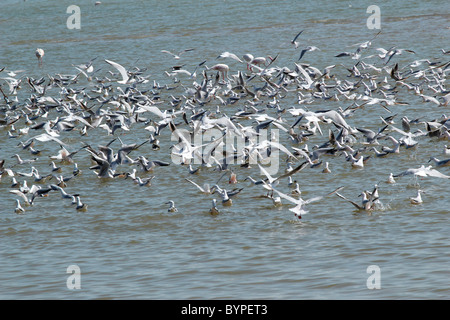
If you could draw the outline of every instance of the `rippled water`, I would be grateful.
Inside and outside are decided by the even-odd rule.
[[[62,201],[58,192],[39,200],[22,215],[14,215],[14,195],[9,193],[11,180],[5,176],[0,183],[0,299],[398,299],[444,299],[450,297],[448,180],[428,178],[418,181],[426,192],[423,205],[413,206],[408,200],[418,190],[410,176],[399,178],[395,186],[384,183],[390,172],[396,173],[428,164],[430,156],[445,158],[442,152],[446,141],[423,137],[418,147],[381,159],[373,155],[364,169],[354,169],[340,156],[327,156],[332,172],[327,175],[316,169],[307,168],[296,176],[305,199],[324,194],[339,186],[345,186],[341,193],[357,202],[360,191],[379,183],[383,209],[368,214],[355,211],[351,204],[334,196],[310,205],[308,214],[298,221],[289,210],[293,206],[286,201],[282,208],[275,208],[269,199],[260,198],[266,191],[243,180],[247,176],[260,177],[257,166],[247,169],[235,166],[240,187],[245,187],[231,207],[220,207],[221,215],[212,218],[208,213],[213,196],[200,194],[185,178],[213,183],[223,174],[209,168],[196,177],[189,174],[186,167],[173,164],[156,169],[152,187],[142,188],[125,179],[101,180],[90,170],[89,153],[82,151],[75,157],[83,174],[68,182],[66,190],[80,194],[89,207],[86,213],[76,212],[70,202]],[[277,65],[292,68],[300,53],[288,43],[299,30],[305,30],[301,37],[302,46],[314,45],[322,50],[307,53],[302,60],[321,70],[328,65],[337,64],[336,75],[344,80],[348,73],[340,64],[351,69],[353,59],[333,57],[338,53],[352,49],[348,46],[370,39],[376,32],[366,28],[367,7],[373,3],[344,1],[303,3],[299,1],[104,1],[97,7],[90,1],[76,1],[81,10],[81,30],[69,30],[66,26],[68,1],[23,1],[8,0],[0,2],[0,66],[10,70],[25,70],[25,75],[36,78],[47,75],[76,73],[73,66],[97,57],[94,63],[100,77],[114,70],[102,60],[109,59],[130,67],[148,68],[145,75],[161,84],[176,85],[163,72],[182,62],[189,71],[205,59],[210,67],[222,51],[229,51],[241,56],[245,53],[278,56]],[[400,0],[380,5],[382,34],[374,41],[373,48],[407,48],[417,52],[394,57],[400,66],[418,59],[449,60],[440,50],[449,50],[449,4],[444,1],[410,1],[406,7]],[[410,104],[391,106],[391,112],[399,117],[434,119],[449,111],[443,107],[437,107],[402,89],[397,98]],[[350,125],[378,130],[382,125],[380,118],[391,114],[379,106],[360,109],[349,121]],[[82,140],[95,146],[113,140],[104,130],[97,129],[83,137],[76,131],[64,133],[63,140],[75,150]],[[29,138],[7,139],[8,127],[1,128],[0,158],[12,164],[14,152],[30,159],[29,153],[17,147],[17,143]],[[161,135],[161,150],[151,151],[149,145],[135,154],[170,162],[170,135],[166,132]],[[42,174],[50,170],[48,156],[57,154],[59,147],[51,143],[36,143],[42,153],[35,165]],[[125,144],[141,142],[149,137],[144,124],[136,124],[131,131],[117,133]],[[68,265],[78,265],[81,270],[81,290],[69,290],[66,285]],[[349,106],[352,102],[317,99],[307,108],[314,111]],[[369,290],[366,284],[370,265],[380,266],[381,290]],[[177,52],[187,48],[196,48],[177,61],[159,51],[164,49]],[[282,108],[299,107],[296,92],[291,92],[281,103]],[[39,69],[34,53],[37,46],[45,49],[44,66]],[[162,91],[164,98],[183,95],[184,89],[180,87],[170,92]],[[179,213],[167,213],[167,200],[175,200]],[[220,109],[231,115],[243,107],[241,103]],[[307,143],[310,147],[325,141],[325,136],[314,136]],[[231,74],[246,68],[228,59]],[[81,80],[75,87],[91,90],[94,84]],[[24,99],[31,93],[24,81],[19,96]],[[70,175],[73,165],[64,165],[63,174]],[[180,77],[183,84],[190,87],[192,80]],[[30,165],[14,167],[26,173]],[[284,114],[290,125],[297,118]],[[324,135],[335,127],[323,125]],[[206,106],[215,110],[219,102]],[[447,166],[441,172],[450,174]]]

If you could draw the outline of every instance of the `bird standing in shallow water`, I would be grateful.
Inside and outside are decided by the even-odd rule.
[[[35,52],[35,54],[38,59],[38,63],[39,67],[43,67],[42,66],[43,57],[45,53],[43,49],[39,48],[37,48]]]
[[[211,70],[215,70],[220,72],[222,76],[223,81],[226,82],[226,80],[228,73],[229,69],[228,65],[220,63],[218,64],[217,64],[212,67],[211,66]]]
[[[236,184],[238,182],[237,179],[236,174],[233,172],[231,172],[229,182],[231,184]]]

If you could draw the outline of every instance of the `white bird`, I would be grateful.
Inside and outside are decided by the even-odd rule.
[[[38,63],[41,68],[42,64],[43,57],[45,53],[43,49],[39,48],[37,48],[35,52],[35,54],[38,59]]]
[[[122,76],[122,80],[116,81],[120,84],[127,84],[130,79],[130,78],[126,69],[121,65],[115,62],[105,59],[105,63],[106,62],[111,65],[118,70],[121,76]]]
[[[59,190],[63,199],[72,199],[73,196],[77,196],[78,195],[73,195],[69,194],[61,187],[57,185],[53,184],[49,187],[53,190]]]
[[[362,155],[358,158],[356,159],[351,155],[350,154],[351,158],[352,167],[357,168],[364,168],[364,157]]]
[[[217,189],[222,198],[222,205],[225,206],[231,206],[233,202],[231,198],[228,195],[228,194],[227,190],[223,189]]]
[[[216,215],[220,214],[220,212],[217,207],[217,203],[216,199],[213,199],[212,202],[212,206],[209,212],[212,215]]]
[[[17,195],[21,197],[24,201],[25,205],[30,205],[30,201],[27,197],[23,192],[19,190],[13,189],[14,190],[10,190],[9,192]]]
[[[76,210],[78,211],[82,211],[82,212],[86,211],[88,206],[86,204],[82,203],[80,198],[77,194],[77,196],[75,196],[76,202]]]
[[[292,208],[288,209],[299,219],[303,218],[302,217],[302,213],[303,214],[309,213],[305,206],[310,203],[319,201],[323,199],[323,198],[332,194],[336,193],[344,187],[339,187],[333,191],[323,196],[320,196],[305,200],[299,197],[298,199],[292,197],[277,190],[277,189],[273,188],[273,190],[279,194],[279,196],[295,204],[296,204],[296,206]]]
[[[175,201],[170,200],[170,201],[165,204],[170,204],[170,206],[168,210],[168,212],[178,212],[178,209],[175,207],[174,202]]]
[[[202,193],[209,194],[211,193],[211,189],[209,184],[207,183],[204,184],[203,187],[202,187],[193,181],[189,179],[185,178],[185,180],[186,180],[198,188]]]
[[[53,160],[50,165],[52,166],[52,172],[61,172],[62,170],[60,166],[56,166],[56,165]]]
[[[304,30],[301,31],[291,40],[291,44],[293,44],[296,50],[299,46],[299,42],[297,42],[298,37],[302,34]]]
[[[228,52],[223,52],[217,57],[220,58],[230,58],[237,61],[241,63],[243,62],[238,56],[232,53]]]
[[[434,157],[430,157],[429,163],[431,161],[433,161],[436,167],[439,167],[450,166],[450,159],[446,159],[440,160],[438,158]]]
[[[133,179],[138,185],[142,187],[143,186],[151,186],[151,182],[155,177],[156,176],[152,176],[148,178],[143,179],[143,178],[137,176],[135,179]]]
[[[432,169],[432,166],[425,167],[424,165],[423,165],[418,168],[411,168],[404,171],[396,175],[393,176],[395,177],[399,177],[407,175],[413,175],[416,177],[427,177],[427,176],[440,178],[449,179],[450,179],[450,176],[446,175],[443,174],[435,169]]]
[[[359,210],[369,211],[374,209],[374,203],[367,195],[365,191],[364,191],[358,196],[361,196],[362,197],[361,204],[359,204],[351,200],[336,192],[336,195],[341,198],[349,202]]]
[[[443,153],[447,155],[450,155],[450,146],[445,145],[444,148],[444,149]]]
[[[318,50],[320,51],[320,49],[318,47],[314,46],[309,46],[307,47],[301,51],[300,56],[298,60],[298,61],[302,59],[302,58],[306,52],[310,52]]]
[[[66,144],[59,139],[54,136],[50,135],[46,133],[41,134],[37,135],[30,139],[35,139],[42,142],[53,141],[54,141],[63,146],[67,146],[67,144]]]
[[[21,205],[19,199],[16,199],[16,204],[15,213],[20,214],[25,212],[24,208]]]
[[[172,56],[173,56],[173,58],[178,60],[179,58],[180,60],[181,55],[185,53],[186,52],[193,51],[194,49],[192,48],[188,48],[190,49],[185,49],[181,51],[177,54],[170,52],[172,51],[165,50],[161,50],[162,53],[166,53]]]
[[[412,197],[410,198],[410,202],[413,204],[419,204],[423,203],[423,201],[421,195],[421,194],[425,192],[424,191],[419,189],[417,193],[417,196],[416,197]]]
[[[396,182],[394,178],[393,173],[390,173],[389,177],[388,178],[387,183],[391,184],[395,184]]]
[[[331,173],[331,170],[329,168],[329,163],[327,162],[325,162],[325,168],[321,171],[324,173]]]

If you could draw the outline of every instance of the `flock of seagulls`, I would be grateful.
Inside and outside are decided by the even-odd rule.
[[[286,66],[279,66],[279,55],[254,56],[250,53],[236,54],[229,52],[218,53],[212,64],[204,57],[188,71],[185,64],[172,66],[165,74],[168,83],[162,84],[147,73],[147,68],[126,68],[113,60],[95,58],[85,64],[74,66],[73,74],[48,75],[35,79],[0,67],[1,110],[0,131],[5,134],[4,138],[18,140],[9,156],[3,146],[0,161],[0,184],[10,184],[9,192],[16,197],[14,212],[20,215],[37,206],[45,206],[44,198],[56,193],[80,212],[89,210],[81,194],[67,192],[71,185],[83,183],[83,176],[88,175],[107,181],[133,181],[136,186],[155,188],[164,177],[157,172],[168,165],[185,167],[187,185],[200,192],[210,204],[197,203],[215,217],[240,201],[239,195],[246,192],[270,199],[274,207],[286,207],[300,220],[316,202],[328,202],[352,205],[356,211],[372,212],[379,207],[382,198],[378,181],[371,190],[361,190],[358,202],[344,196],[346,185],[335,186],[309,199],[303,199],[301,178],[303,174],[316,175],[320,178],[337,170],[330,165],[337,162],[364,174],[368,162],[376,162],[382,167],[384,160],[415,149],[422,143],[450,140],[450,117],[444,115],[450,100],[450,93],[445,84],[450,68],[447,51],[443,50],[432,59],[423,59],[400,63],[397,59],[402,54],[416,55],[413,50],[396,48],[372,48],[376,37],[356,45],[355,51],[338,53],[332,57],[336,63],[325,67],[316,67],[303,61],[320,49],[314,46],[302,46],[301,30],[291,41],[294,50],[300,50],[299,58]],[[387,173],[384,180],[390,185],[405,176],[450,179],[450,175],[440,171],[450,165],[450,149],[446,145],[443,155],[429,155],[429,162],[397,173]],[[407,97],[420,97],[422,110],[434,106],[442,109],[442,117],[428,118],[426,112],[420,119],[409,119],[407,114],[398,114],[409,105]],[[197,52],[194,47],[174,53],[163,49],[160,53],[169,55],[177,62]],[[389,116],[380,116],[377,125],[357,121],[365,116],[364,109]],[[265,162],[276,152],[279,162],[278,172],[270,174]],[[182,202],[182,197],[164,203],[169,213],[178,212],[175,201]],[[423,203],[421,187],[416,196],[409,199],[415,205]],[[44,50],[38,48],[35,53],[42,69]],[[141,140],[127,144],[121,139],[143,136]],[[110,142],[102,144],[91,136],[108,137]],[[235,146],[228,137],[239,137],[243,143]],[[199,172],[208,177],[208,181],[199,181]],[[244,180],[236,173],[249,170]],[[200,139],[212,131],[214,139]],[[39,161],[48,163],[45,167],[36,168]],[[78,165],[89,168],[82,175]],[[347,105],[345,109],[336,106],[338,102]],[[320,141],[312,146],[311,141]]]

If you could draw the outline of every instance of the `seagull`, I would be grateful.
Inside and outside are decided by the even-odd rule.
[[[304,169],[309,163],[308,161],[305,161],[295,168],[288,172],[283,174],[276,178],[272,177],[265,169],[266,168],[262,167],[258,162],[258,165],[261,171],[267,178],[268,179],[268,183],[263,180],[263,187],[267,189],[268,190],[272,190],[274,186],[278,185],[280,180],[289,176],[291,176],[296,173]]]
[[[53,190],[59,190],[63,199],[72,199],[73,196],[77,196],[75,194],[73,195],[69,194],[61,187],[57,185],[53,184],[51,184],[50,187]]]
[[[423,203],[423,201],[421,195],[421,194],[425,192],[424,191],[419,189],[417,193],[417,196],[416,197],[412,197],[410,198],[410,202],[413,204],[419,204]]]
[[[298,60],[299,61],[300,61],[306,52],[310,52],[318,50],[320,51],[320,49],[318,47],[314,46],[309,46],[307,47],[301,51],[300,56]]]
[[[432,166],[425,167],[424,165],[423,165],[418,168],[411,168],[404,171],[396,175],[393,176],[395,177],[399,177],[407,175],[413,175],[416,177],[428,177],[426,176],[432,177],[448,179],[450,179],[450,176],[446,175],[443,174],[435,169],[432,169]]]
[[[49,192],[54,189],[50,188],[52,187],[43,188],[39,187],[37,188],[33,188],[34,186],[31,188],[35,190],[30,190],[30,192],[32,195],[30,202],[30,205],[33,205],[34,201],[36,197],[47,197]]]
[[[283,205],[281,199],[281,197],[277,196],[276,197],[272,196],[269,198],[272,200],[273,204],[275,207],[279,207]]]
[[[140,177],[137,177],[133,180],[142,187],[143,186],[151,186],[151,181],[156,177],[154,176],[150,176],[152,177],[146,178],[144,179]]]
[[[299,42],[297,42],[297,38],[302,34],[304,30],[300,31],[291,41],[291,43],[295,48],[296,50],[299,46]]]
[[[174,202],[175,201],[170,200],[170,201],[165,204],[170,204],[170,206],[168,210],[168,212],[178,212],[178,209],[175,207]]]
[[[28,159],[23,159],[19,156],[21,155],[16,154],[11,157],[11,158],[16,157],[17,161],[17,164],[20,165],[34,162],[38,160],[38,158]]]
[[[30,190],[30,189],[27,184],[27,182],[28,181],[24,180],[22,185],[23,186],[19,187],[19,191],[25,194],[29,192]]]
[[[320,196],[312,198],[307,200],[302,200],[304,199],[300,198],[297,199],[290,196],[277,190],[277,189],[273,188],[274,191],[279,194],[280,197],[285,199],[297,205],[293,208],[288,209],[295,214],[294,215],[299,219],[303,218],[302,217],[302,214],[304,214],[308,213],[308,210],[306,210],[305,206],[310,203],[322,200],[325,197],[337,192],[342,189],[344,188],[342,186],[323,196]]]
[[[450,155],[450,146],[445,145],[444,148],[444,149],[443,153],[447,155]]]
[[[19,199],[16,199],[16,204],[15,213],[20,214],[24,213],[25,211],[23,207],[21,205]]]
[[[186,52],[192,51],[195,49],[193,48],[188,48],[190,49],[185,49],[181,51],[177,54],[170,52],[172,51],[165,50],[161,50],[162,53],[166,53],[172,56],[173,56],[173,58],[178,60],[179,58],[180,60],[181,55]]]
[[[27,197],[24,192],[23,192],[19,190],[14,189],[9,191],[10,193],[15,194],[21,197],[24,201],[25,205],[30,205],[31,203],[31,202]]]
[[[220,214],[220,212],[217,207],[217,203],[216,199],[213,199],[212,202],[212,206],[209,212],[212,215],[216,215]]]
[[[42,142],[53,141],[63,146],[67,146],[67,144],[66,144],[59,139],[54,136],[51,135],[47,133],[45,133],[37,135],[30,139],[35,139]]]
[[[369,199],[366,192],[365,191],[358,195],[362,197],[361,205],[353,201],[348,199],[342,195],[336,192],[336,195],[341,198],[349,202],[357,208],[358,210],[365,211],[373,210],[374,208],[374,204],[372,200],[373,199]]]
[[[439,167],[450,166],[450,159],[446,159],[440,160],[435,157],[430,157],[429,163],[431,161],[433,161],[436,167]]]
[[[377,133],[369,129],[363,128],[358,128],[357,126],[356,130],[357,130],[363,134],[366,138],[366,142],[369,144],[378,144],[378,143],[377,139],[383,136],[380,134],[389,126],[387,125],[379,129]]]
[[[204,184],[203,187],[199,186],[198,184],[193,181],[189,179],[185,178],[185,180],[186,180],[198,188],[202,193],[209,194],[211,193],[211,189],[209,184],[207,183]]]
[[[395,184],[396,182],[394,178],[393,172],[392,174],[391,172],[388,178],[387,183],[391,184]]]
[[[52,166],[52,172],[61,172],[62,170],[60,166],[55,166],[57,165],[53,162],[55,161],[52,161],[51,164],[48,164]]]
[[[362,155],[358,158],[354,158],[353,155],[350,155],[351,164],[353,168],[364,168],[364,157]]]
[[[76,195],[78,196],[75,196],[76,202],[76,210],[78,211],[82,211],[82,212],[86,211],[88,206],[85,204],[81,202],[80,196]]]
[[[223,189],[217,189],[222,198],[222,205],[225,206],[231,206],[233,202],[231,198],[229,196],[227,190]]]
[[[121,65],[113,61],[112,61],[105,59],[105,63],[106,62],[111,65],[118,70],[121,76],[122,76],[122,80],[116,81],[120,84],[125,84],[129,82],[130,78],[126,69]]]
[[[331,170],[329,168],[329,162],[325,162],[325,168],[321,171],[324,173],[331,173]]]

